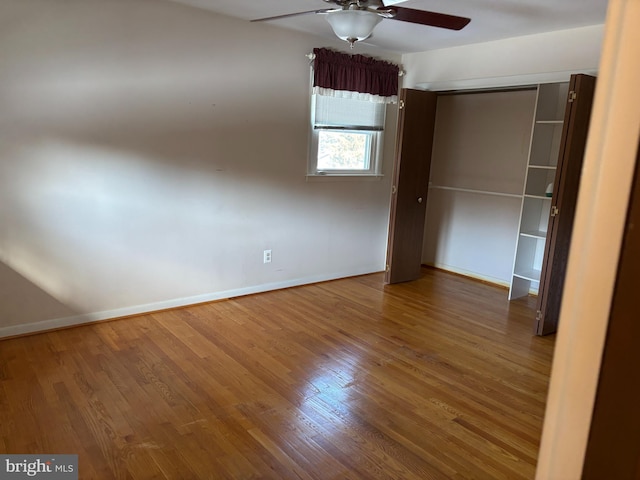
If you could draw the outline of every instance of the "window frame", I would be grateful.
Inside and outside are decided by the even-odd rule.
[[[387,105],[382,103],[382,126],[378,128],[376,127],[366,127],[335,125],[326,125],[316,126],[316,95],[311,88],[310,95],[310,125],[307,177],[319,177],[323,176],[336,177],[382,177],[381,170],[382,164],[383,142],[386,118],[386,113]],[[366,169],[332,169],[318,168],[319,138],[321,131],[325,131],[351,133],[366,134],[368,136],[369,148],[369,167]],[[343,98],[346,102],[353,99]]]

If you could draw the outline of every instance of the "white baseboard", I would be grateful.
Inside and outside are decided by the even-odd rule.
[[[425,265],[432,266],[436,268],[454,273],[476,279],[484,281],[490,283],[508,288],[510,287],[510,282],[503,279],[480,274],[477,272],[470,271],[453,266],[445,264],[439,263],[425,263]]]
[[[24,324],[12,325],[0,328],[0,339],[3,338],[35,333],[108,320],[123,317],[150,313],[156,311],[182,307],[236,297],[276,290],[328,281],[344,278],[374,273],[380,272],[379,266],[334,274],[327,274],[307,277],[217,292],[128,307],[106,311],[86,313],[68,317],[46,320]]]

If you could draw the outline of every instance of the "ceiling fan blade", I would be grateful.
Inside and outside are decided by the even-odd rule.
[[[396,20],[431,26],[454,30],[461,30],[472,20],[468,18],[433,12],[402,7],[390,6],[381,10],[390,10],[396,14],[391,18]]]
[[[296,16],[311,14],[321,14],[336,11],[341,9],[330,8],[326,8],[328,9],[323,9],[287,14],[257,19],[251,20],[251,22],[259,22],[279,19],[291,17]]]

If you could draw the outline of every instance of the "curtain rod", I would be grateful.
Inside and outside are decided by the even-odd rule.
[[[304,56],[306,57],[310,60],[314,60],[316,57],[317,56],[313,53],[309,53]],[[399,77],[401,77],[405,75],[405,71],[401,69],[400,68],[398,73]]]

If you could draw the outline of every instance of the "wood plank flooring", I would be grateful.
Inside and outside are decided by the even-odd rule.
[[[0,341],[0,453],[78,453],[81,479],[251,479],[442,479],[447,478],[526,479],[534,476],[554,338],[532,336],[533,298],[509,303],[505,290],[432,269],[423,269],[421,280],[384,287],[380,273],[26,337]]]

